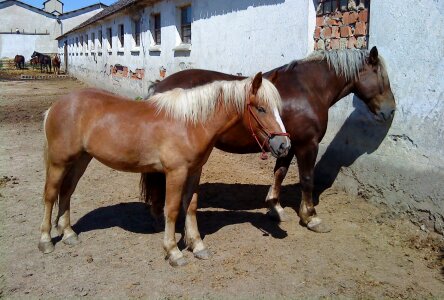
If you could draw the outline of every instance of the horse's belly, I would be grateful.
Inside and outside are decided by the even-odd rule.
[[[155,160],[148,162],[144,162],[137,160],[132,160],[124,158],[114,158],[110,159],[110,157],[103,157],[96,155],[92,156],[105,165],[111,168],[119,171],[140,173],[159,172],[163,172],[163,167],[159,160]]]

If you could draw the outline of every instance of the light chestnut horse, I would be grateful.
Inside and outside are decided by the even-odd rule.
[[[60,58],[57,53],[52,60],[52,62],[54,73],[55,75],[59,75],[60,73],[60,68],[61,62]]]
[[[248,127],[260,143],[264,143],[275,157],[283,157],[289,152],[290,141],[279,116],[281,98],[273,84],[258,73],[255,77],[231,81],[217,81],[188,90],[176,89],[153,96],[148,101],[138,102],[95,89],[85,89],[67,95],[51,106],[45,115],[44,128],[46,139],[45,155],[46,165],[46,181],[44,191],[44,211],[39,248],[44,253],[52,252],[54,248],[50,235],[53,204],[58,200],[59,208],[56,224],[65,244],[78,244],[78,237],[71,227],[70,216],[70,197],[92,157],[115,170],[143,173],[164,173],[166,178],[166,196],[164,209],[165,227],[163,246],[171,265],[176,266],[187,264],[182,253],[177,246],[175,236],[175,225],[181,202],[186,213],[185,228],[185,241],[197,258],[208,259],[210,255],[199,234],[196,217],[198,187],[202,169],[219,137],[229,129],[241,123]]]

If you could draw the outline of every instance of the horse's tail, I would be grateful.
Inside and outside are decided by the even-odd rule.
[[[165,201],[166,179],[165,174],[161,173],[142,173],[140,183],[140,194],[141,200],[150,205],[152,215],[158,217],[163,213],[163,209]]]
[[[154,95],[156,92],[156,87],[159,82],[160,82],[160,80],[156,80],[154,81],[150,81],[150,85],[148,89],[148,93],[145,99],[147,99]]]

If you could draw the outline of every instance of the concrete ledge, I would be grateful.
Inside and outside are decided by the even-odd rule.
[[[38,75],[34,76],[30,75],[24,75],[22,74],[20,78],[22,80],[43,80],[59,78],[67,78],[70,76],[66,75]]]

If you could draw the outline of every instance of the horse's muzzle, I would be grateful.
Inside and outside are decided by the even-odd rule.
[[[276,158],[283,157],[287,155],[291,147],[291,143],[289,138],[286,136],[273,136],[269,139],[268,143],[270,150],[271,154]]]

